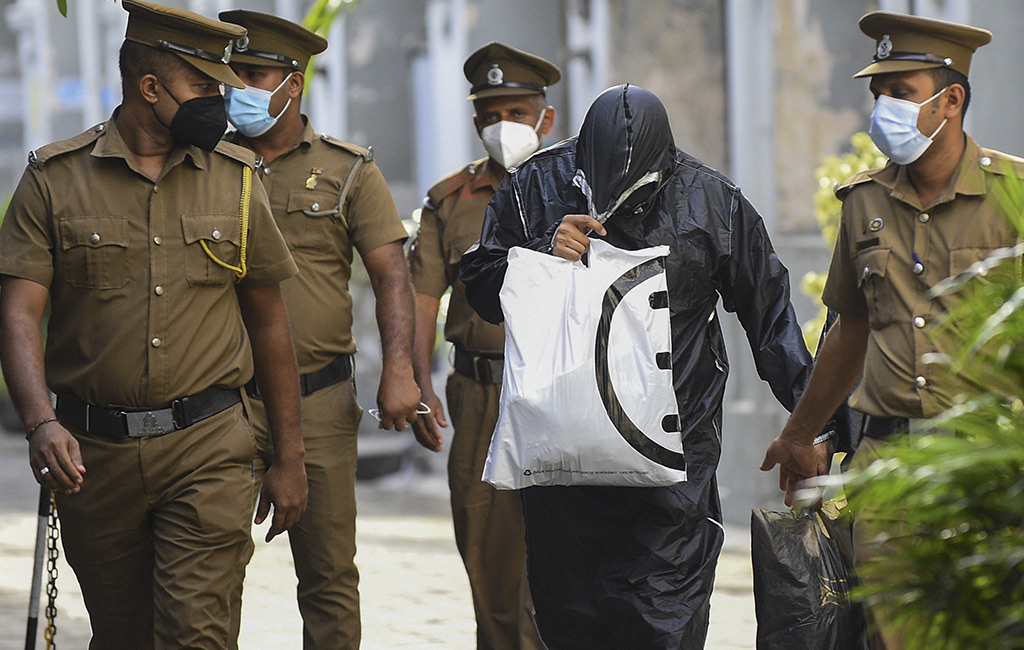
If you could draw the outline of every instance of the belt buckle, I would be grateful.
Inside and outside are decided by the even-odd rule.
[[[127,427],[127,437],[132,438],[151,437],[165,434],[176,430],[172,409],[167,408],[151,411],[124,411]]]
[[[483,383],[491,383],[491,367],[488,359],[480,356],[474,356],[474,371],[476,375],[476,381]]]

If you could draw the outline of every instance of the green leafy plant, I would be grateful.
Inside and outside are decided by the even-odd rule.
[[[316,0],[301,23],[304,27],[326,38],[334,22],[342,12],[355,7],[362,0]],[[311,87],[313,74],[306,74],[304,91],[308,93]],[[317,56],[310,58],[311,67]]]
[[[907,634],[907,647],[937,650],[1017,650],[1024,647],[1024,244],[995,252],[960,275],[933,288],[933,296],[952,306],[933,334],[957,343],[955,355],[928,359],[965,378],[973,389],[934,421],[935,426],[955,431],[957,435],[909,436],[904,442],[888,446],[882,458],[848,479],[849,497],[854,510],[868,508],[873,515],[899,522],[900,533],[884,542],[892,557],[860,567],[860,575],[869,579],[854,595],[869,604],[882,599],[896,604],[896,623]],[[1017,180],[995,188],[992,195],[1024,238],[1024,184]]]
[[[837,237],[841,212],[841,203],[834,193],[836,187],[858,173],[883,166],[887,160],[874,144],[867,133],[859,132],[851,137],[852,151],[838,155],[827,156],[816,170],[818,188],[814,196],[814,214],[826,246],[829,250],[833,248]],[[804,339],[809,349],[815,350],[825,319],[827,308],[820,302],[827,274],[811,271],[802,276],[800,286],[802,293],[812,298],[819,307],[817,316],[803,324]]]

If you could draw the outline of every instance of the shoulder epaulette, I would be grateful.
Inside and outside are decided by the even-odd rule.
[[[78,135],[68,139],[48,144],[28,153],[28,164],[34,168],[39,169],[50,159],[81,149],[95,142],[102,134],[107,126],[103,122],[92,127],[88,130]]]
[[[435,209],[442,201],[446,197],[456,192],[480,174],[485,171],[484,167],[487,163],[487,157],[473,162],[443,178],[430,188],[424,201],[424,207]]]
[[[852,176],[845,181],[836,185],[834,189],[834,193],[836,197],[842,200],[845,195],[854,187],[860,184],[873,180],[873,175],[885,167],[878,169],[874,169],[860,172]]]
[[[227,157],[237,161],[255,170],[257,164],[256,155],[253,151],[240,145],[229,142],[225,140],[221,140],[217,145],[214,151]]]
[[[983,168],[995,174],[1002,175],[1013,175],[1020,179],[1024,179],[1024,158],[994,150],[983,148],[980,163]]]
[[[373,161],[373,155],[372,146],[365,148],[349,143],[340,140],[331,136],[324,134],[320,134],[320,139],[325,142],[362,158],[366,161]]]

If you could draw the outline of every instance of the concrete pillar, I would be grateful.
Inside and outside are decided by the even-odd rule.
[[[472,105],[465,100],[467,93],[466,82],[462,72],[463,63],[469,54],[468,45],[467,9],[465,0],[429,0],[425,12],[427,41],[425,66],[414,66],[414,74],[423,75],[428,83],[416,85],[423,92],[424,106],[428,107],[430,128],[416,134],[417,182],[420,187],[428,187],[435,180],[459,168],[472,158],[472,132],[464,127],[472,119]]]
[[[568,114],[569,120],[568,133],[577,134],[590,104],[609,84],[609,47],[608,43],[609,9],[607,0],[567,0],[566,5],[566,43],[568,54],[563,82],[567,85]]]
[[[51,116],[55,109],[53,90],[56,81],[50,25],[52,14],[59,17],[55,3],[40,3],[36,0],[19,0],[13,5],[8,7],[6,17],[10,26],[18,35],[18,57],[24,101],[22,105],[24,146],[30,150],[52,141]]]

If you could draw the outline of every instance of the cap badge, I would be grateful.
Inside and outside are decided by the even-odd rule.
[[[882,60],[888,58],[893,50],[893,46],[889,35],[886,33],[878,43],[876,53],[877,59]]]
[[[875,218],[870,221],[869,226],[869,230],[872,232],[877,232],[881,230],[884,226],[883,219],[879,218]]]
[[[491,85],[499,85],[503,83],[503,72],[496,62],[487,73],[487,82]]]
[[[247,34],[235,41],[234,47],[235,51],[240,52],[244,52],[248,49],[249,45],[249,38]]]
[[[225,64],[229,64],[231,57],[233,48],[231,43],[228,43],[225,47],[224,54],[221,61]]]

